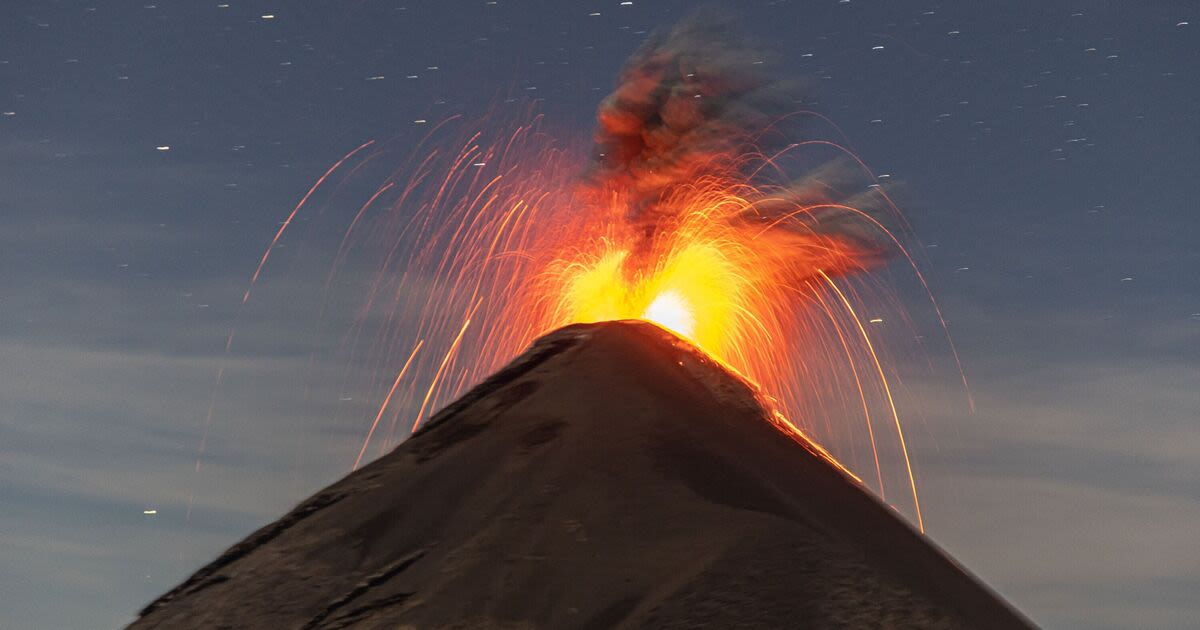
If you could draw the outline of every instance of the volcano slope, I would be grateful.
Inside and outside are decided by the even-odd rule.
[[[818,449],[774,426],[751,387],[686,342],[648,323],[614,322],[566,327],[541,339],[513,363],[431,418],[418,433],[389,454],[316,494],[282,518],[251,535],[143,610],[131,628],[399,628],[563,629],[640,628],[1029,628],[1029,623],[837,468]]]

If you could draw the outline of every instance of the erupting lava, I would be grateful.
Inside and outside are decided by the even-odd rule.
[[[825,274],[836,276],[867,268],[878,259],[873,251],[840,237],[818,234],[804,222],[828,206],[795,206],[790,216],[776,218],[773,226],[736,217],[756,213],[756,202],[737,194],[750,192],[749,187],[712,179],[688,188],[671,200],[679,209],[670,225],[657,225],[652,243],[645,244],[645,235],[635,230],[612,229],[590,251],[576,246],[566,248],[569,256],[550,263],[544,292],[559,299],[553,318],[563,323],[590,322],[620,319],[646,319],[678,333],[739,369],[751,368],[748,353],[754,345],[774,345],[787,339],[797,297],[791,294],[802,284]],[[616,219],[609,224],[618,228],[625,224]]]
[[[366,368],[369,383],[344,383],[343,390],[378,403],[367,418],[355,468],[372,448],[384,451],[416,429],[424,417],[509,361],[538,336],[566,324],[621,319],[648,319],[687,338],[761,387],[793,428],[824,447],[887,500],[889,480],[898,477],[919,527],[923,523],[885,350],[868,330],[864,309],[875,315],[893,303],[867,272],[894,255],[912,262],[887,224],[905,224],[862,163],[836,143],[822,140],[791,142],[784,128],[798,107],[787,91],[758,73],[757,54],[727,37],[720,23],[691,21],[651,41],[629,61],[616,91],[601,104],[593,160],[558,145],[536,115],[514,125],[495,124],[448,141],[463,121],[452,115],[434,128],[404,166],[388,174],[344,225],[325,285],[325,302],[334,303],[342,277],[367,278],[356,316],[338,351],[341,361]],[[346,196],[389,156],[389,147],[367,142],[335,164],[294,209],[271,244],[273,248],[316,192],[336,172],[341,178],[338,196]],[[250,281],[252,289],[272,251],[269,247]]]
[[[571,265],[561,279],[564,286],[562,293],[563,320],[573,322],[593,322],[624,319],[643,319],[656,323],[693,341],[713,354],[721,355],[728,334],[737,330],[738,304],[743,298],[746,280],[737,264],[713,244],[689,242],[681,237],[682,249],[657,260],[646,276],[629,279],[623,268],[629,251],[604,252],[593,264],[579,263]]]

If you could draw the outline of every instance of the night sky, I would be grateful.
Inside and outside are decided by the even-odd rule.
[[[248,278],[282,219],[332,162],[367,140],[414,144],[429,124],[456,114],[479,117],[504,102],[532,104],[567,142],[588,142],[597,101],[611,89],[622,63],[650,32],[677,22],[693,4],[645,0],[332,2],[117,0],[92,3],[7,0],[0,11],[0,501],[0,628],[115,627],[221,550],[349,470],[365,429],[343,399],[333,387],[297,385],[307,362],[312,332],[304,301],[322,282],[300,256],[285,256],[264,275],[264,295],[237,313]],[[788,75],[811,84],[816,109],[837,124],[863,161],[898,184],[900,203],[922,244],[920,257],[972,385],[978,411],[971,415],[942,348],[929,351],[940,368],[907,378],[910,442],[931,537],[1038,623],[1049,628],[1194,628],[1200,611],[1200,219],[1193,185],[1200,170],[1200,6],[1191,1],[993,2],[831,0],[722,3]],[[203,473],[193,469],[218,366],[231,374],[219,392]],[[227,357],[224,337],[236,322],[240,342]],[[355,209],[332,204],[319,211],[334,215]]]

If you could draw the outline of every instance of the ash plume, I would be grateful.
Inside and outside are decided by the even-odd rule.
[[[626,220],[641,230],[649,241],[679,211],[670,204],[673,194],[710,176],[757,184],[746,170],[763,170],[766,157],[798,140],[792,115],[803,109],[804,91],[799,81],[779,79],[772,75],[765,51],[740,34],[732,18],[712,11],[694,14],[669,30],[655,34],[628,59],[619,76],[617,87],[601,102],[597,112],[594,161],[583,181],[584,193],[595,201],[618,204]],[[807,168],[803,176],[773,185],[750,199],[753,216],[727,216],[730,223],[751,222],[761,226],[795,210],[796,206],[815,207],[784,229],[835,236],[858,244],[863,251],[883,253],[878,237],[869,225],[858,225],[831,206],[857,204],[857,208],[874,215],[887,201],[877,188],[868,188],[866,174],[842,157]]]
[[[633,216],[653,210],[658,200],[672,188],[709,172],[730,168],[738,156],[748,148],[756,132],[765,129],[785,101],[786,90],[760,70],[762,54],[752,50],[735,32],[729,20],[709,13],[689,18],[666,33],[656,33],[628,59],[620,75],[617,88],[602,101],[597,111],[596,162],[588,178],[593,185],[625,194]]]

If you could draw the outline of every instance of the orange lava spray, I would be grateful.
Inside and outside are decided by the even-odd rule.
[[[537,337],[569,323],[643,318],[681,335],[760,387],[773,403],[772,421],[811,442],[884,498],[896,483],[919,528],[924,528],[915,475],[895,395],[897,387],[886,349],[867,319],[893,302],[886,283],[869,272],[896,258],[927,286],[892,225],[907,226],[885,192],[853,153],[828,140],[789,141],[766,152],[762,147],[792,113],[747,116],[746,104],[773,90],[739,65],[747,60],[742,48],[692,50],[693,43],[715,41],[705,25],[679,28],[635,54],[615,92],[601,105],[593,160],[547,131],[542,117],[526,110],[508,124],[494,116],[476,128],[453,116],[435,126],[398,169],[368,188],[343,227],[325,282],[325,294],[349,277],[362,286],[357,308],[337,351],[339,361],[364,368],[367,383],[347,384],[377,403],[361,418],[364,436],[353,463],[360,466],[373,448],[381,453],[417,429],[424,417],[507,363]],[[387,143],[365,143],[326,172],[288,217],[254,271],[251,285],[260,280],[270,252],[314,192],[340,168],[346,181],[366,178],[365,162],[386,163],[394,148]],[[714,68],[711,58],[736,68]]]

